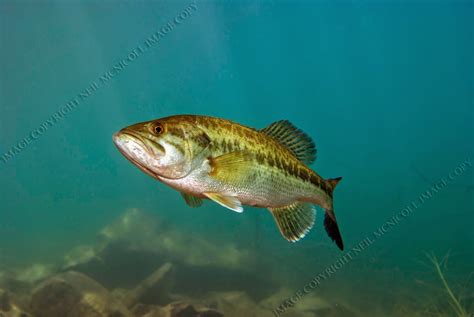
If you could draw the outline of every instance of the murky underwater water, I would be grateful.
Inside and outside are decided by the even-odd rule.
[[[0,41],[1,45],[0,98],[0,316],[103,316],[471,316],[474,312],[474,216],[473,165],[474,88],[473,3],[469,1],[325,1],[201,2],[161,1],[149,2],[47,1],[42,3],[2,1],[0,5]],[[146,175],[124,159],[112,143],[112,134],[129,124],[177,114],[199,114],[226,118],[260,130],[276,120],[287,119],[314,139],[319,153],[312,168],[325,178],[343,177],[334,194],[335,209],[346,247],[342,253],[327,236],[323,226],[323,210],[318,210],[315,226],[303,240],[292,244],[282,238],[268,210],[248,207],[240,215],[207,200],[201,208],[189,208],[179,193]]]

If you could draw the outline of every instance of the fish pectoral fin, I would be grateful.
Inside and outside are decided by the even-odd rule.
[[[240,201],[235,196],[227,195],[221,193],[211,192],[205,192],[204,195],[222,206],[232,210],[239,213],[243,212],[243,208]]]
[[[188,206],[195,208],[200,207],[203,203],[202,199],[185,193],[181,192],[181,194],[185,201]]]
[[[236,151],[227,153],[214,158],[210,158],[209,162],[211,169],[209,174],[212,177],[219,180],[234,183],[240,179],[245,178],[250,170],[252,166],[252,160],[253,156],[249,152],[243,151]]]
[[[296,127],[290,122],[287,120],[280,120],[259,131],[271,137],[291,151],[299,160],[307,164],[310,164],[314,162],[316,158],[316,147],[312,139],[304,132]]]
[[[314,207],[308,203],[296,202],[287,206],[275,208],[268,208],[272,214],[281,233],[288,241],[295,242],[299,240],[305,236],[313,226],[315,221],[315,215],[316,211]]]

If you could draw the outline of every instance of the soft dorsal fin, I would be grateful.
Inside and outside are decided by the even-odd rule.
[[[288,149],[301,161],[307,164],[310,164],[314,162],[316,158],[316,146],[310,137],[304,132],[296,127],[287,120],[281,120],[273,123],[260,131],[273,138]]]

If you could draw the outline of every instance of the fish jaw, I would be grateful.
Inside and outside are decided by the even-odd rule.
[[[175,179],[184,177],[190,173],[193,167],[192,157],[189,150],[188,142],[186,139],[171,133],[164,133],[165,126],[159,122],[151,121],[148,122],[138,123],[125,128],[114,134],[112,138],[119,151],[131,162],[146,173],[156,178],[168,178]],[[153,133],[153,128],[160,127],[160,133]]]
[[[159,162],[159,158],[165,154],[164,150],[160,145],[151,146],[147,140],[142,138],[140,135],[130,130],[124,129],[114,134],[112,138],[114,143],[123,156],[146,173],[156,178],[159,174],[160,170]]]

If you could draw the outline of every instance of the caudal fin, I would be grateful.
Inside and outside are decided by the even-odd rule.
[[[324,226],[326,231],[328,235],[336,244],[339,248],[341,250],[345,249],[344,248],[342,237],[336,220],[335,219],[334,211],[331,209],[327,209],[325,210],[326,212],[324,222]]]
[[[325,209],[325,213],[324,226],[326,231],[328,235],[336,244],[340,250],[344,250],[344,246],[341,234],[339,229],[334,211],[332,204],[330,209]],[[325,181],[330,187],[330,194],[332,198],[332,193],[338,183],[343,177],[337,177],[339,178],[329,179]]]

